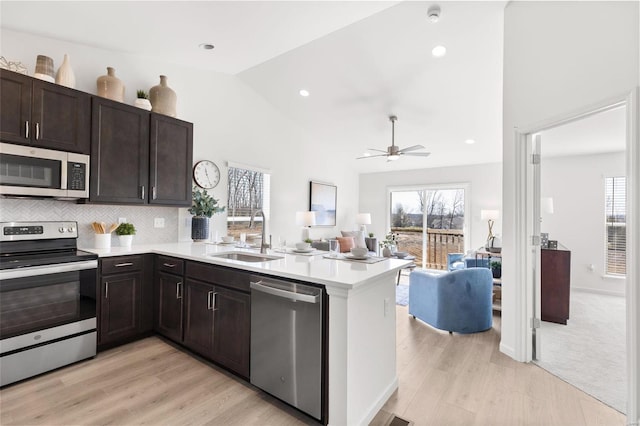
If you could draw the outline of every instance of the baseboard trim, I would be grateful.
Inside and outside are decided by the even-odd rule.
[[[368,413],[356,424],[361,425],[368,425],[374,418],[382,408],[389,399],[394,392],[398,389],[399,383],[397,375],[396,375],[393,380],[386,389],[381,395],[379,399],[372,405]]]
[[[501,342],[499,346],[499,351],[517,361],[515,354],[515,350],[511,347]]]
[[[590,293],[605,295],[614,296],[625,298],[625,293],[604,290],[586,287],[582,287],[572,286],[570,290],[575,291]]]

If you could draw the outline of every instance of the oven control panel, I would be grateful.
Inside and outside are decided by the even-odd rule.
[[[54,222],[45,221],[41,222],[0,222],[0,241],[40,240],[45,239],[72,238],[77,238],[78,234],[78,229],[77,222]]]

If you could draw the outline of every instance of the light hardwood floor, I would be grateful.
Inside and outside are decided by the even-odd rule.
[[[0,425],[152,424],[157,425],[209,424],[214,425],[295,425],[314,424],[307,417],[234,377],[156,337],[152,337],[101,353],[94,359],[61,369],[0,390]],[[499,352],[500,316],[496,317],[493,330],[471,335],[451,335],[433,329],[407,315],[407,307],[397,307],[397,337],[399,388],[372,422],[375,426],[387,424],[393,414],[419,425],[625,425],[625,416],[533,365],[515,362]]]

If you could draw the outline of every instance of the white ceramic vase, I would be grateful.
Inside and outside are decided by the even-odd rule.
[[[60,85],[71,88],[75,88],[76,81],[74,72],[70,64],[69,56],[65,53],[62,65],[61,65],[56,74],[55,82]]]
[[[115,69],[111,67],[107,67],[107,75],[100,76],[97,80],[97,95],[106,98],[116,101],[123,102],[124,98],[125,87],[121,80],[115,76]]]
[[[152,107],[152,112],[158,113],[173,117],[176,117],[176,111],[177,95],[167,84],[167,77],[163,75],[160,75],[160,84],[152,87],[149,92],[149,96]]]
[[[152,107],[151,103],[148,99],[140,98],[136,98],[134,105],[135,106],[142,109],[149,111],[151,111]]]
[[[133,235],[120,235],[118,236],[119,240],[119,244],[121,247],[130,248],[132,245]]]

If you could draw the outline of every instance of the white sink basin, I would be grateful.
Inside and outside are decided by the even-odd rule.
[[[236,251],[232,252],[227,252],[214,254],[210,254],[211,257],[217,257],[221,258],[246,262],[262,262],[275,260],[282,259],[282,256],[278,256],[259,253],[251,253],[245,252]]]

